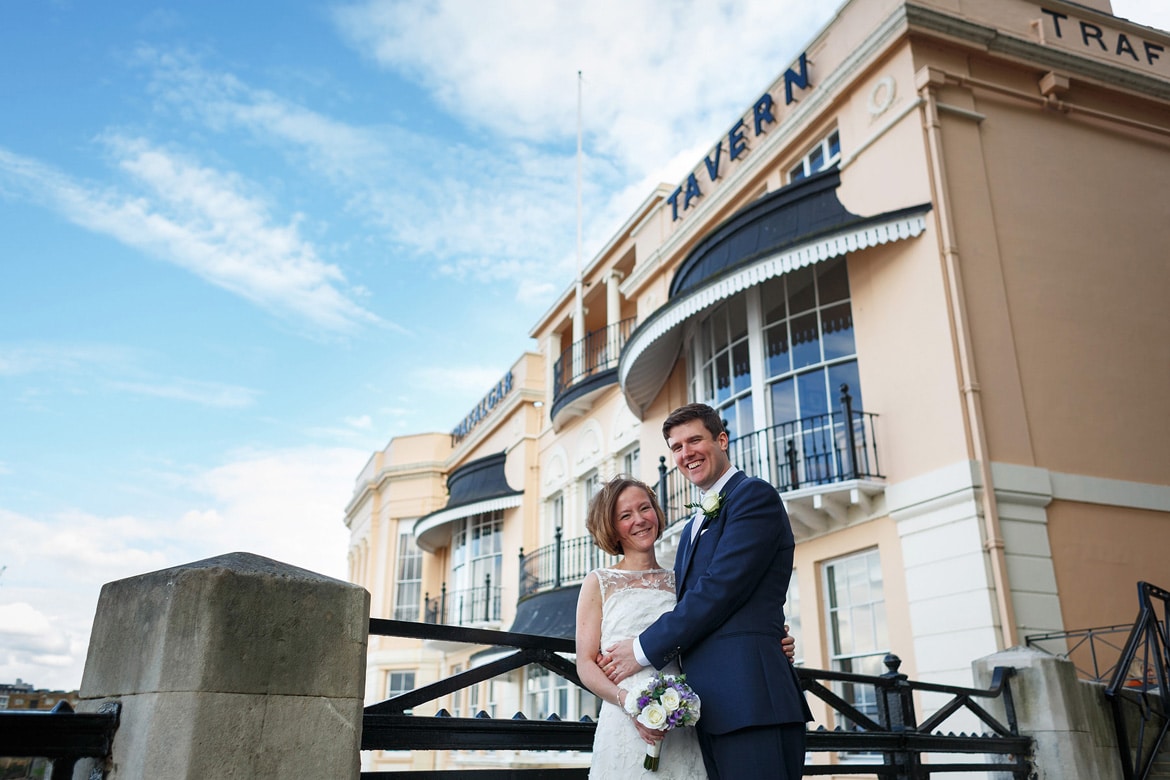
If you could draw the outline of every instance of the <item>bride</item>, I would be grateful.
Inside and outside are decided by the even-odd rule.
[[[674,571],[660,568],[653,548],[665,529],[665,516],[650,486],[624,474],[607,482],[589,504],[586,526],[598,547],[609,554],[624,556],[613,568],[599,568],[588,574],[581,585],[576,618],[576,664],[580,679],[603,703],[596,728],[589,777],[593,780],[636,777],[659,780],[703,780],[707,775],[694,728],[678,728],[665,733],[644,728],[623,710],[627,695],[642,689],[655,672],[649,667],[615,685],[597,664],[600,648],[639,634],[661,614],[672,609],[676,603]],[[662,740],[660,764],[657,772],[642,770],[646,744]],[[795,640],[786,635],[781,648],[791,663],[795,653]],[[676,660],[660,671],[670,675],[681,672]]]
[[[621,475],[609,481],[592,500],[587,515],[586,527],[598,546],[607,553],[624,556],[613,568],[593,570],[583,581],[577,606],[576,639],[577,670],[581,680],[603,703],[596,728],[589,777],[593,780],[641,777],[669,780],[707,777],[694,728],[678,728],[665,733],[645,728],[623,710],[626,697],[642,689],[655,672],[647,667],[617,685],[610,681],[596,662],[600,648],[637,635],[676,603],[674,572],[659,567],[653,547],[665,528],[665,516],[650,487],[635,479]],[[657,772],[642,770],[646,744],[662,740],[660,764]],[[681,673],[675,661],[661,671],[668,674]]]

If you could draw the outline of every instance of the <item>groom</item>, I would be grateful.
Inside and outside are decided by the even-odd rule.
[[[661,428],[678,468],[702,491],[702,508],[683,530],[675,562],[678,603],[637,637],[605,649],[604,669],[616,683],[649,664],[659,669],[678,656],[689,683],[700,696],[702,709],[697,731],[710,780],[739,780],[743,778],[775,778],[793,780],[801,776],[805,746],[805,722],[812,719],[793,669],[781,650],[784,620],[783,607],[792,570],[794,540],[788,518],[776,490],[762,479],[750,478],[731,465],[727,452],[729,439],[716,410],[699,403],[676,408]]]

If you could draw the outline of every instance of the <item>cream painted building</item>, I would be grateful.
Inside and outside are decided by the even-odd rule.
[[[1124,623],[1136,614],[1136,581],[1170,586],[1170,313],[1170,34],[1112,17],[1108,0],[1074,3],[1010,0],[852,0],[787,63],[682,182],[662,186],[650,195],[530,331],[538,350],[520,357],[453,433],[397,437],[369,460],[348,508],[352,579],[372,591],[374,616],[571,634],[575,586],[600,559],[584,535],[584,506],[600,481],[625,470],[659,485],[663,417],[679,404],[702,400],[720,409],[731,431],[733,463],[774,483],[788,508],[798,543],[788,613],[806,666],[877,673],[884,653],[896,652],[913,678],[970,685],[970,662],[1039,633]],[[488,651],[373,638],[368,678],[371,702],[481,662]],[[515,675],[448,698],[452,714],[581,714],[595,705],[544,674]],[[662,477],[671,521],[680,519],[686,484],[671,472]],[[431,766],[434,756],[364,756],[370,767]],[[453,756],[469,766],[508,764],[512,757]],[[659,560],[670,561],[680,522],[667,530]]]

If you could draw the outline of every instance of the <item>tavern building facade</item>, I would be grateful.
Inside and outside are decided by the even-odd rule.
[[[1170,198],[1170,34],[1111,16],[1109,0],[1076,3],[1017,0],[851,0],[711,147],[684,180],[653,191],[583,271],[583,285],[566,290],[530,330],[538,348],[520,356],[453,432],[395,437],[363,470],[348,508],[351,579],[371,591],[373,616],[572,636],[576,588],[589,569],[608,562],[585,535],[585,506],[602,481],[624,471],[661,486],[670,521],[658,559],[669,564],[691,494],[669,459],[659,426],[671,408],[696,400],[717,407],[728,424],[733,464],[776,485],[790,515],[798,544],[788,606],[802,664],[879,674],[883,655],[896,652],[911,678],[970,685],[970,661],[1044,633],[1122,623],[1133,618],[1137,580],[1170,585],[1170,421],[1163,398],[1170,385]],[[596,701],[543,671],[527,671],[454,694],[443,704],[452,714],[574,718],[596,712]],[[367,686],[371,703],[491,660],[493,650],[371,636]],[[369,768],[579,763],[588,756],[364,754]]]

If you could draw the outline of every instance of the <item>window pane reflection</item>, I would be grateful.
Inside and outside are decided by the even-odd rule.
[[[850,304],[845,303],[823,309],[821,313],[821,325],[824,343],[824,357],[826,361],[854,354],[856,350],[854,342],[853,327]]]
[[[729,360],[728,354],[722,354],[716,360],[715,364],[716,386],[715,399],[717,403],[721,403],[729,398],[731,393],[731,382]]]
[[[791,365],[786,322],[783,322],[768,329],[765,334],[767,358],[767,376],[774,376],[791,371]]]
[[[751,380],[750,364],[748,342],[744,339],[733,348],[732,354],[733,374],[733,393],[737,393],[750,388]]]
[[[787,275],[787,287],[790,312],[799,313],[813,308],[816,303],[813,271],[812,267],[805,267],[796,270]]]
[[[789,378],[771,384],[771,391],[772,425],[780,425],[798,419],[797,406],[793,379]]]
[[[838,257],[822,262],[818,271],[818,286],[819,300],[821,305],[843,300],[849,297],[849,291],[846,259]]]
[[[828,399],[825,384],[825,375],[822,369],[798,375],[797,382],[801,417],[809,417],[823,415],[828,412]]]
[[[797,369],[821,362],[821,354],[818,324],[816,314],[809,313],[792,319],[792,351],[793,367]]]

